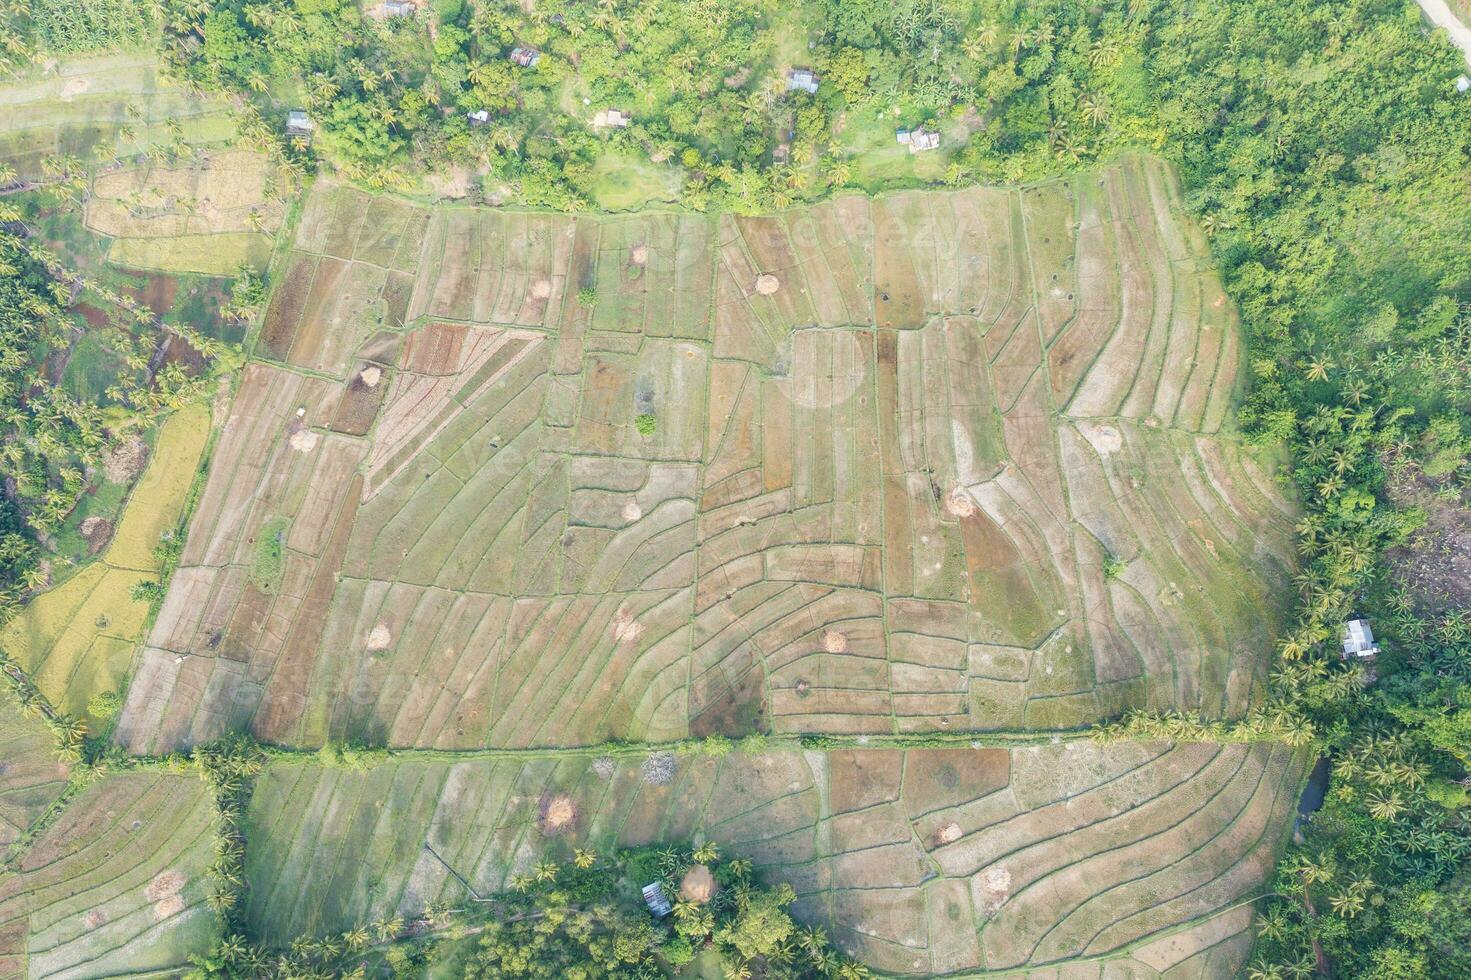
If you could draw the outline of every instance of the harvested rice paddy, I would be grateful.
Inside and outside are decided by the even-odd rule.
[[[423,749],[528,748],[764,731],[857,734],[1076,729],[1135,706],[1238,717],[1257,701],[1290,567],[1290,505],[1226,426],[1239,387],[1240,345],[1234,317],[1164,166],[1143,158],[1075,179],[1032,187],[849,197],[767,218],[657,214],[589,218],[416,206],[325,184],[312,193],[246,369],[173,586],[151,634],[118,734],[134,751],[172,750],[243,725],[269,741],[312,747],[332,738]],[[279,589],[251,581],[261,534],[285,529]]]
[[[852,195],[766,217],[637,212],[573,216],[419,204],[318,180],[276,251],[271,295],[220,428],[175,574],[152,626],[94,627],[112,575],[151,576],[151,544],[179,515],[210,426],[200,407],[196,449],[161,467],[166,433],[135,496],[180,503],[125,518],[106,554],[11,624],[5,646],[67,710],[129,678],[113,737],[133,754],[180,751],[236,730],[304,751],[346,741],[393,749],[368,767],[325,766],[314,752],[278,757],[257,781],[246,818],[246,929],[280,944],[422,909],[500,888],[542,859],[657,841],[709,839],[799,892],[796,912],[880,972],[915,975],[1228,977],[1250,952],[1250,910],[1279,852],[1308,760],[1284,746],[1090,742],[1078,732],[1133,706],[1238,718],[1259,701],[1291,574],[1293,504],[1231,429],[1243,358],[1237,321],[1166,165],[1139,157],[1073,178],[1029,187]],[[34,761],[0,773],[0,829],[36,837],[0,885],[0,975],[111,975],[169,969],[209,945],[214,921],[202,907],[209,798],[197,781],[146,770],[108,777],[84,790],[54,824],[33,828],[67,774],[31,749],[29,722],[0,713],[0,741]],[[210,166],[121,170],[101,183],[87,219],[131,268],[209,270],[238,235],[267,250],[281,215],[259,233],[239,226],[261,195],[247,159],[216,155]],[[833,736],[720,755],[627,746],[756,733]],[[209,213],[175,206],[206,196]]]

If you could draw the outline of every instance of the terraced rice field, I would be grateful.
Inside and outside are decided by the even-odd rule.
[[[1107,745],[1071,741],[1010,749],[843,750],[677,758],[670,773],[637,757],[597,761],[589,754],[537,759],[387,763],[362,774],[279,762],[259,781],[250,812],[248,867],[251,927],[266,936],[324,933],[398,913],[413,914],[432,901],[464,902],[467,893],[440,858],[482,893],[499,889],[546,855],[568,860],[574,847],[604,848],[701,835],[753,860],[771,880],[791,881],[800,894],[799,915],[827,926],[841,945],[882,971],[929,974],[1026,969],[1062,962],[1125,956],[1162,971],[1180,963],[1179,976],[1227,976],[1233,970],[1189,972],[1214,957],[1235,969],[1250,946],[1239,904],[1259,887],[1287,830],[1303,770],[1303,758],[1277,746]],[[574,817],[553,827],[547,820],[554,801]]]
[[[444,749],[569,746],[753,731],[863,733],[1079,728],[1133,705],[1237,716],[1259,698],[1290,566],[1291,506],[1228,430],[1241,356],[1234,316],[1163,165],[1142,159],[1037,187],[849,197],[767,218],[660,214],[584,217],[419,206],[325,184],[314,189],[246,368],[174,581],[132,682],[117,737],[135,752],[173,750],[239,726],[273,742],[313,747],[331,738]],[[281,551],[278,584],[253,575],[264,549]]]
[[[111,977],[151,973],[185,966],[189,954],[207,949],[217,928],[215,917],[205,904],[205,870],[213,859],[212,806],[205,785],[195,777],[133,773],[109,778],[88,788],[26,849],[13,870],[0,877],[0,977]]]
[[[1258,702],[1290,575],[1292,505],[1230,429],[1242,352],[1235,318],[1165,166],[1145,158],[1038,187],[852,196],[766,218],[645,213],[575,217],[417,204],[319,181],[293,224],[265,205],[263,161],[231,151],[185,167],[120,169],[98,177],[86,220],[117,249],[172,250],[196,265],[234,235],[263,248],[285,226],[271,297],[220,429],[177,572],[145,639],[146,608],[126,588],[158,571],[151,547],[178,518],[211,427],[203,405],[173,417],[104,557],[36,602],[0,638],[52,701],[79,714],[93,693],[128,686],[114,738],[141,755],[185,749],[235,729],[303,750],[346,739],[402,750],[364,771],[322,766],[314,753],[278,758],[257,781],[245,823],[248,931],[281,944],[424,908],[499,889],[542,859],[657,841],[709,839],[799,891],[798,914],[878,970],[895,974],[1091,978],[1234,976],[1251,949],[1250,911],[1286,835],[1307,760],[1283,746],[1089,742],[1073,733],[1132,706],[1236,717]],[[98,780],[54,812],[67,778],[40,726],[0,704],[0,845],[30,838],[0,877],[0,976],[124,976],[170,970],[208,948],[218,924],[204,904],[213,805],[202,782],[149,766]],[[612,739],[659,742],[756,732],[839,735],[826,749],[677,754],[605,746]],[[892,747],[877,737],[953,733],[953,747]]]

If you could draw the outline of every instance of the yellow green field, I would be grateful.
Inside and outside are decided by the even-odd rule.
[[[209,434],[210,418],[208,407],[198,403],[178,411],[163,424],[151,462],[134,489],[111,543],[99,560],[35,600],[0,633],[0,647],[24,668],[37,686],[59,709],[79,717],[86,714],[88,701],[97,693],[119,690],[128,672],[134,648],[147,624],[148,605],[131,597],[133,586],[156,577],[161,564],[153,552],[163,534],[177,525]]]
[[[271,238],[263,233],[249,232],[227,232],[218,234],[191,235],[157,238],[120,238],[113,241],[107,256],[109,262],[124,267],[168,272],[226,276],[232,275],[244,264],[262,268],[270,258]]]

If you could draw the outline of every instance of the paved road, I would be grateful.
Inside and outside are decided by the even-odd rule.
[[[1468,67],[1471,67],[1471,28],[1461,21],[1450,9],[1445,0],[1416,0],[1424,13],[1434,25],[1446,29],[1452,42],[1464,52]]]

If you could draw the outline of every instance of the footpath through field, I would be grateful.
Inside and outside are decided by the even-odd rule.
[[[1416,0],[1424,13],[1435,26],[1443,28],[1448,32],[1450,39],[1464,54],[1468,67],[1471,67],[1471,29],[1449,7],[1446,0]]]

